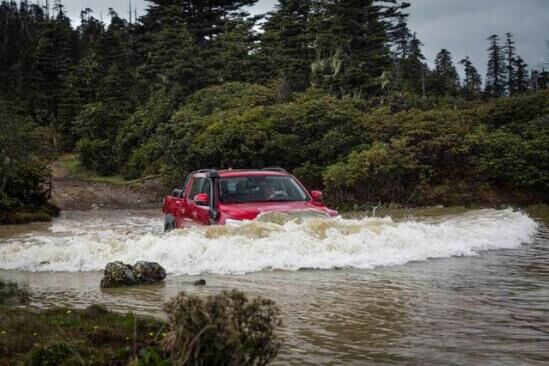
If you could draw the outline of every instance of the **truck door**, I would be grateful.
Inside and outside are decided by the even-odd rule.
[[[210,224],[210,209],[209,204],[198,204],[194,199],[197,195],[201,193],[205,193],[211,196],[211,187],[212,183],[211,178],[197,177],[192,179],[192,185],[190,188],[189,193],[186,197],[185,202],[185,214],[186,218],[191,220],[196,223],[206,225]]]

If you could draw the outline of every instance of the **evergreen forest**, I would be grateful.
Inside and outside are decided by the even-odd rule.
[[[324,189],[326,200],[340,208],[382,202],[404,205],[525,204],[549,201],[549,71],[527,65],[512,33],[480,37],[488,56],[487,74],[482,76],[471,58],[455,59],[449,49],[441,49],[431,66],[422,52],[423,43],[407,22],[414,5],[398,0],[279,0],[271,13],[253,16],[248,11],[258,0],[149,0],[145,13],[119,15],[112,9],[102,15],[89,8],[81,9],[79,22],[71,22],[62,0],[46,5],[31,1],[2,1],[0,5],[0,212],[46,205],[50,187],[50,164],[62,154],[76,153],[82,166],[100,176],[120,175],[127,180],[160,174],[166,191],[182,183],[186,173],[201,168],[257,168],[280,165],[295,174],[310,189]]]

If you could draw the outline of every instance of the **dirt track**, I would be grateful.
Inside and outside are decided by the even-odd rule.
[[[160,208],[162,203],[162,191],[160,185],[160,180],[157,178],[146,179],[138,183],[128,184],[120,184],[102,183],[84,180],[69,175],[67,171],[60,164],[54,163],[52,166],[52,181],[51,202],[63,210],[86,210],[104,208],[119,208],[123,209],[140,208]]]

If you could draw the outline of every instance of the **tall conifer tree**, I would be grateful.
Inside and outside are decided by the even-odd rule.
[[[495,97],[502,97],[505,93],[505,66],[503,50],[499,42],[500,41],[499,36],[493,35],[488,38],[491,46],[488,48],[489,56],[487,71],[485,92],[488,96]]]
[[[464,66],[464,72],[465,76],[462,88],[462,94],[464,98],[470,100],[477,99],[480,95],[481,91],[482,83],[480,75],[468,56],[459,62]]]
[[[435,61],[435,68],[433,71],[431,78],[431,83],[430,88],[432,92],[438,95],[448,96],[449,95],[457,95],[460,85],[459,76],[453,63],[452,56],[448,50],[442,49],[437,55]]]
[[[311,0],[279,0],[273,12],[269,13],[267,19],[262,28],[264,32],[261,38],[261,45],[258,55],[259,67],[264,70],[258,70],[262,75],[263,81],[278,79],[286,94],[306,89],[310,83],[310,67],[314,59],[314,54],[310,34],[308,30],[311,10]]]
[[[410,86],[414,92],[425,97],[426,91],[426,77],[429,71],[426,63],[425,62],[425,57],[421,50],[422,44],[415,33],[409,43],[406,59],[403,62],[402,68],[403,78],[404,82]]]
[[[394,1],[356,0],[316,0],[313,4],[313,16],[312,27],[316,55],[312,70],[313,82],[333,95],[339,96],[362,97],[375,95],[381,93],[381,75],[390,69],[391,62],[389,50],[389,32],[392,26],[392,22],[397,18],[403,5]]]
[[[507,75],[507,95],[513,95],[517,88],[516,83],[515,65],[516,61],[516,51],[515,42],[511,33],[506,33],[506,38],[504,50],[505,54],[506,67]]]
[[[522,93],[526,92],[529,88],[529,79],[528,66],[520,56],[517,56],[514,61],[514,65],[516,72],[514,87],[515,87],[513,94],[518,93]]]

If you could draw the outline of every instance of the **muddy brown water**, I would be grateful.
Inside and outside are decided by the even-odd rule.
[[[253,296],[273,298],[281,308],[284,325],[280,331],[284,344],[273,364],[355,364],[395,364],[496,365],[547,364],[549,359],[549,216],[546,208],[520,212],[509,210],[435,209],[378,212],[392,217],[383,219],[363,218],[364,213],[354,213],[350,218],[327,222],[320,219],[267,220],[238,228],[195,228],[165,235],[161,231],[162,219],[158,211],[107,211],[67,212],[52,223],[0,227],[0,278],[14,279],[28,285],[33,293],[31,307],[71,306],[85,307],[93,303],[101,303],[116,311],[128,311],[163,316],[161,304],[182,290],[201,295],[213,294],[226,289],[238,288]],[[131,262],[136,259],[158,260],[170,273],[164,284],[99,290],[100,270],[108,260]],[[198,278],[206,279],[207,287],[195,287],[191,284]]]

